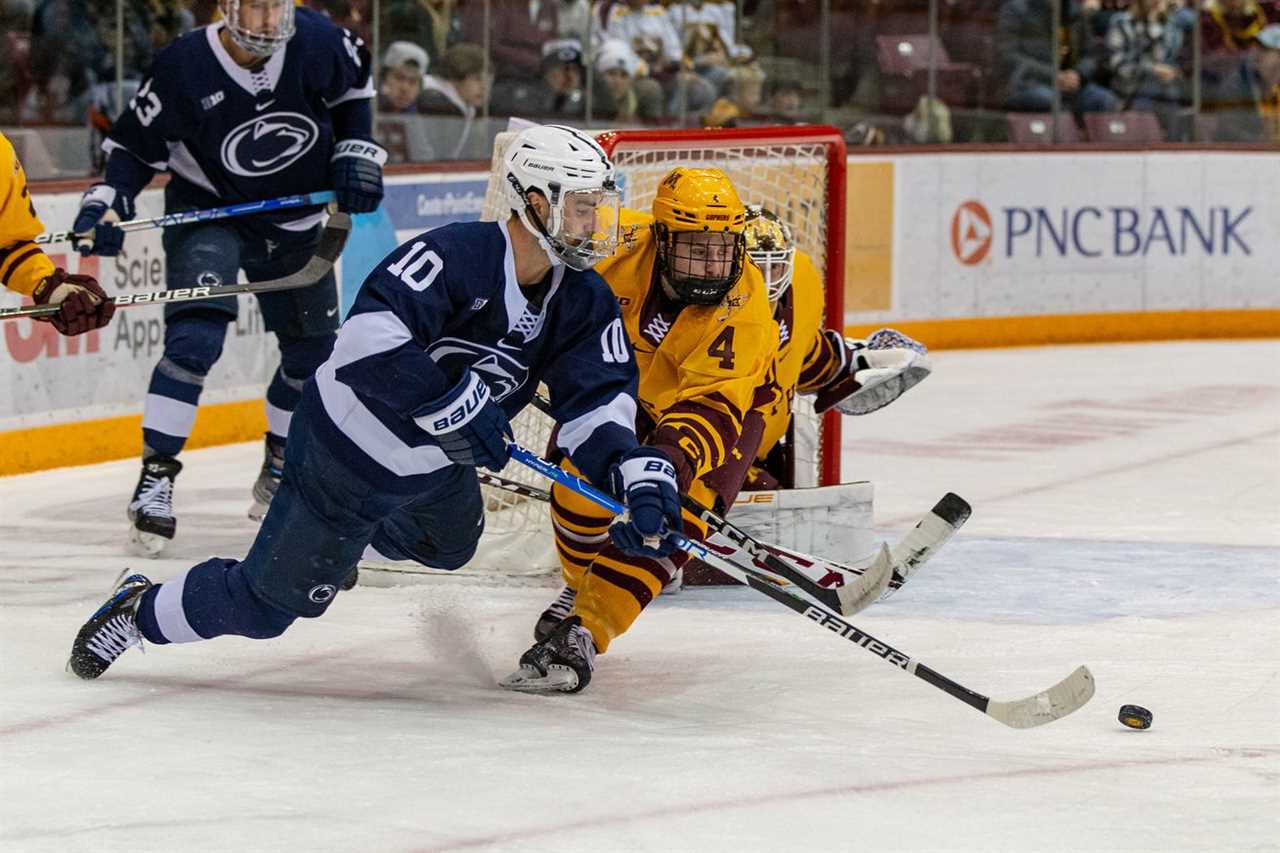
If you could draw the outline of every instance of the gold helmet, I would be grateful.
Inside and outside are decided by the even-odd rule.
[[[791,228],[772,211],[757,205],[752,205],[748,207],[745,231],[746,252],[763,274],[770,302],[775,303],[781,298],[791,284],[794,271],[795,244]]]
[[[743,234],[746,220],[746,208],[726,175],[719,170],[676,167],[660,182],[652,207],[660,273],[678,299],[691,304],[719,304],[740,278],[745,260],[745,242]]]

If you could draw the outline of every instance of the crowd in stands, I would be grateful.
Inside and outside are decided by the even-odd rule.
[[[941,0],[936,40],[929,37],[928,0],[833,0],[826,18],[816,0],[745,0],[739,8],[726,0],[380,0],[379,111],[385,115],[419,114],[455,117],[456,134],[433,145],[439,159],[471,156],[478,148],[474,126],[478,117],[516,115],[537,119],[586,120],[615,125],[734,125],[802,122],[835,115],[855,143],[1045,140],[1043,128],[1066,142],[1092,135],[1090,116],[1148,115],[1134,122],[1161,140],[1280,141],[1280,0]],[[0,65],[0,124],[82,123],[96,109],[109,112],[116,73],[115,0],[0,0],[6,62]],[[185,31],[217,19],[217,0],[124,0],[124,75],[137,85],[157,49]],[[372,0],[305,0],[372,44]],[[830,80],[817,79],[822,40],[829,41]],[[927,96],[930,64],[935,67],[933,100]],[[1057,107],[1062,113],[1049,124],[1042,118]]]

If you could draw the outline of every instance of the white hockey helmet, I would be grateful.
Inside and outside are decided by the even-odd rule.
[[[764,275],[769,303],[776,303],[784,294],[792,282],[794,268],[795,242],[790,227],[771,211],[758,205],[748,205],[745,231],[747,254]]]
[[[229,38],[238,46],[258,57],[268,57],[281,49],[295,33],[295,0],[219,0]]]
[[[547,125],[525,128],[512,141],[505,155],[504,194],[508,204],[528,230],[535,235],[553,263],[584,271],[614,253],[618,243],[619,193],[614,182],[614,167],[600,145],[586,133],[566,126]],[[543,222],[530,202],[529,193],[537,191],[551,204],[547,221]]]

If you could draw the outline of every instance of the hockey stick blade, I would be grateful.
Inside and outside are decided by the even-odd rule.
[[[1064,717],[1077,710],[1091,699],[1095,691],[1095,682],[1091,672],[1086,666],[1080,666],[1068,676],[1048,689],[1028,698],[1006,702],[990,700],[984,713],[1011,728],[1022,729],[1037,727]]]
[[[116,308],[182,302],[214,298],[242,293],[257,293],[296,289],[314,284],[329,272],[340,255],[351,230],[351,221],[348,214],[336,212],[331,214],[322,232],[314,254],[302,269],[283,277],[269,281],[148,291],[122,294],[113,298]],[[38,319],[58,314],[60,305],[29,305],[15,308],[0,308],[0,321],[26,317]]]

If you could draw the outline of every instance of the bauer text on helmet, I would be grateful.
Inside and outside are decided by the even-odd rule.
[[[229,36],[237,46],[254,55],[264,57],[272,55],[283,47],[293,35],[295,30],[295,8],[293,0],[221,0],[220,4],[225,20],[225,25]]]
[[[660,182],[652,207],[660,273],[677,299],[692,304],[719,304],[741,277],[745,255],[745,207],[727,176],[719,170],[676,167]]]
[[[504,190],[509,208],[517,214],[525,227],[536,236],[553,263],[584,270],[614,253],[618,242],[619,194],[614,183],[614,169],[605,152],[589,135],[569,127],[550,125],[525,128],[512,142],[505,157]],[[550,208],[544,219],[535,208],[532,200],[535,193],[543,197]]]
[[[783,296],[791,283],[794,271],[795,246],[791,228],[772,211],[753,204],[748,210],[745,232],[747,254],[764,275],[769,302],[775,303]]]

